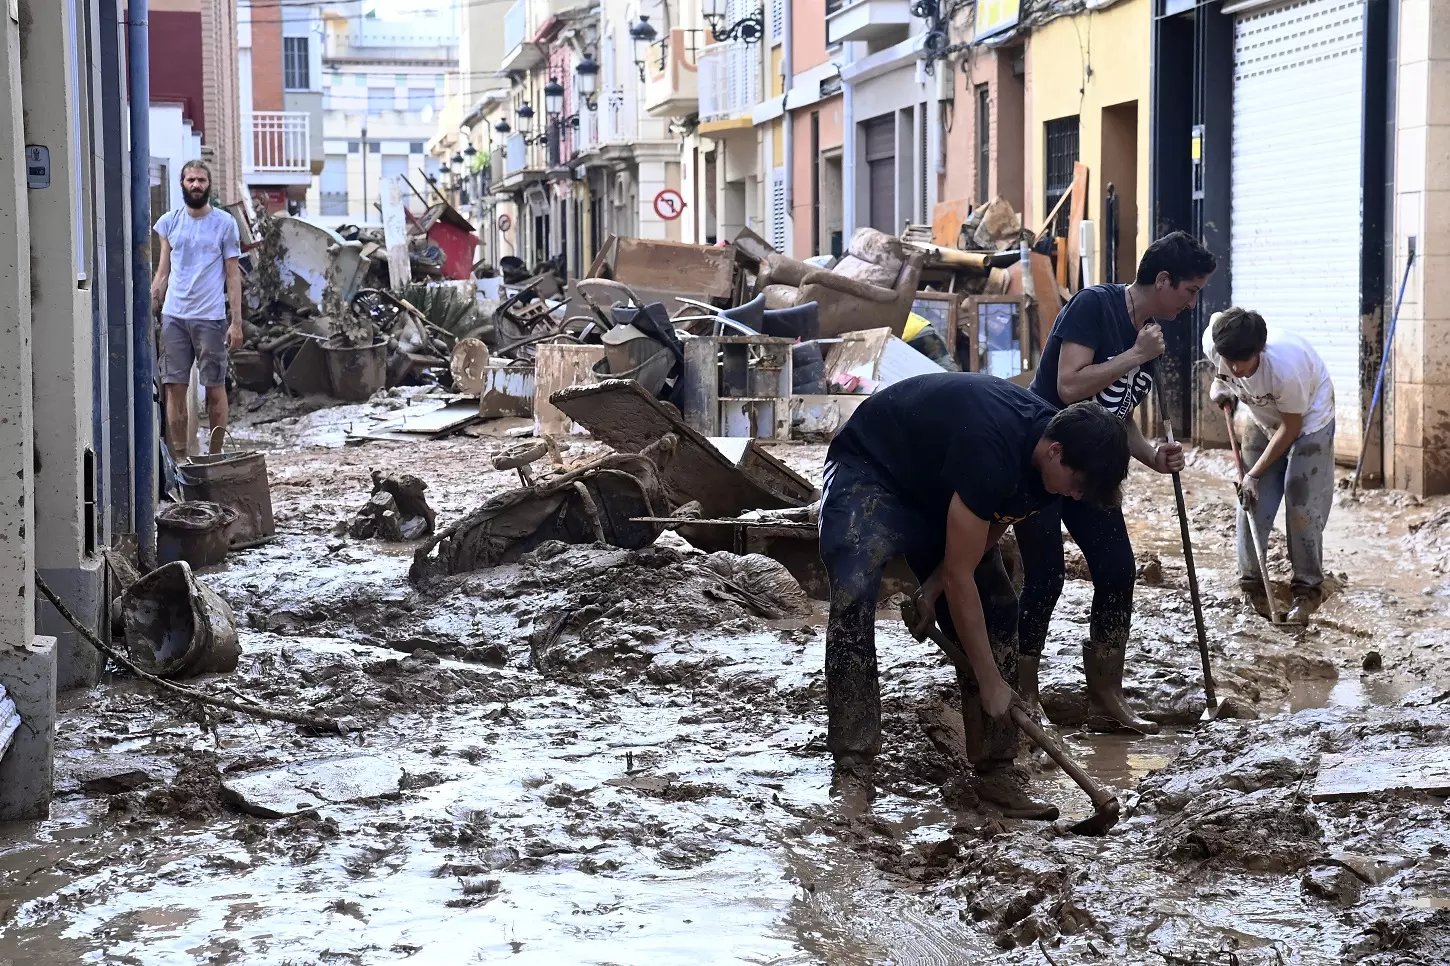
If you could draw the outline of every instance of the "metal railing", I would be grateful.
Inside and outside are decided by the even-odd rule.
[[[307,112],[282,112],[262,111],[251,113],[251,170],[258,171],[292,173],[311,173],[311,115]]]
[[[736,41],[728,43],[710,45],[704,48],[698,57],[699,115],[702,119],[734,117],[752,109],[761,100],[761,70],[757,46]]]
[[[503,52],[507,53],[522,44],[528,39],[527,22],[527,0],[517,0],[505,14],[503,20]]]

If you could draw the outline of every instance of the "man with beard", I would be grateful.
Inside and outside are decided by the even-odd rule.
[[[212,452],[218,451],[229,414],[225,385],[228,368],[228,349],[239,349],[242,343],[241,312],[240,242],[238,225],[231,215],[210,205],[210,171],[202,161],[189,161],[180,172],[185,207],[169,211],[157,221],[155,229],[161,240],[159,264],[152,285],[153,310],[162,313],[160,369],[165,398],[167,444],[174,458],[184,460],[187,454],[187,424],[186,395],[194,362],[198,367],[200,383],[205,389]]]

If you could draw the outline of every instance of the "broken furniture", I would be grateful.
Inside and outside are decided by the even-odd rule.
[[[589,277],[609,279],[625,284],[647,301],[663,301],[673,313],[671,297],[681,295],[689,296],[723,308],[740,302],[741,274],[737,269],[734,249],[729,246],[710,246],[611,236],[604,244],[589,271]]]
[[[551,396],[563,388],[594,383],[593,367],[605,358],[605,346],[592,344],[544,343],[536,347],[535,356],[533,406],[534,432],[535,436],[548,436],[564,434],[584,434],[588,432],[552,404]]]
[[[773,254],[757,281],[770,309],[789,308],[817,301],[821,337],[831,337],[862,329],[887,326],[899,335],[903,330],[917,290],[924,257],[919,253],[908,253],[901,240],[871,228],[860,228],[853,234],[847,253],[830,269],[820,269]]]
[[[980,295],[967,298],[960,316],[958,332],[966,338],[958,338],[955,347],[957,361],[965,371],[983,372],[1005,379],[1020,377],[1032,370],[1038,353],[1024,299],[1020,296],[996,296]]]
[[[636,522],[636,518],[662,517],[668,514],[669,505],[664,478],[676,448],[676,438],[666,433],[636,454],[613,453],[577,470],[496,495],[462,520],[437,534],[416,552],[409,579],[418,581],[433,573],[453,575],[510,563],[549,540],[570,543],[602,543],[626,549],[640,549],[654,542],[664,528],[658,524]]]
[[[191,567],[180,559],[151,571],[123,593],[120,606],[128,652],[142,669],[162,677],[187,677],[207,673],[227,673],[235,670],[241,653],[233,613],[224,600],[194,577]]]
[[[177,468],[185,500],[213,502],[228,507],[236,512],[236,517],[226,528],[229,547],[234,550],[257,546],[271,540],[276,535],[265,458],[263,454],[255,452],[234,452],[196,457]]]
[[[750,439],[711,439],[691,428],[673,408],[646,393],[638,384],[629,380],[611,380],[591,385],[579,385],[556,392],[549,399],[556,408],[588,430],[595,438],[622,453],[636,453],[667,434],[677,438],[676,451],[663,476],[674,507],[698,500],[703,517],[732,517],[746,510],[805,506],[815,499],[815,487]]]
[[[793,390],[792,339],[757,336],[696,337],[686,342],[683,383],[678,398],[684,419],[691,428],[705,437],[739,437],[788,440],[790,436],[790,398]]]

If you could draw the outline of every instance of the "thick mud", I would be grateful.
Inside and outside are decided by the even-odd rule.
[[[1128,694],[1166,733],[1151,738],[1083,733],[1080,651],[1092,589],[1075,567],[1055,616],[1043,669],[1045,702],[1069,748],[1122,797],[1126,818],[1104,839],[1075,838],[1049,825],[1007,821],[978,808],[965,776],[954,676],[942,656],[905,633],[891,607],[877,615],[885,736],[875,798],[865,807],[832,797],[822,698],[824,612],[761,608],[720,580],[722,570],[672,534],[640,552],[546,544],[514,565],[411,585],[406,576],[415,545],[349,540],[347,527],[372,490],[372,469],[420,476],[443,527],[517,480],[488,461],[513,440],[505,435],[342,445],[370,409],[265,400],[236,431],[267,448],[279,538],[203,575],[236,612],[244,651],[238,671],[202,686],[343,719],[347,735],[321,735],[190,705],[123,678],[63,699],[57,800],[49,821],[0,826],[0,963],[545,963],[1445,963],[1450,943],[1450,813],[1442,796],[1384,793],[1344,803],[1313,801],[1322,759],[1450,745],[1448,504],[1383,493],[1342,494],[1331,517],[1328,558],[1337,589],[1309,629],[1270,628],[1236,598],[1228,460],[1219,453],[1195,453],[1185,479],[1216,675],[1237,716],[1201,726],[1201,680],[1170,481],[1134,470],[1128,516],[1143,573],[1138,592]],[[358,756],[357,788],[386,784],[356,802],[319,787],[298,787],[318,804],[286,818],[255,818],[228,783],[275,766]],[[1089,803],[1054,767],[1034,756],[1035,789],[1079,819]],[[823,447],[780,445],[775,454],[817,480]],[[582,437],[563,448],[570,464],[602,450]],[[1281,546],[1270,557],[1287,580]]]

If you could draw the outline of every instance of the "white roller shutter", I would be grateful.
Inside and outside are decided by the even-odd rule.
[[[1362,429],[1360,398],[1360,306],[1363,0],[1305,0],[1236,17],[1234,28],[1235,70],[1234,80],[1231,239],[1233,303],[1262,313],[1271,330],[1291,330],[1310,340],[1324,358],[1334,383],[1337,421],[1336,454],[1353,459],[1358,451]]]

